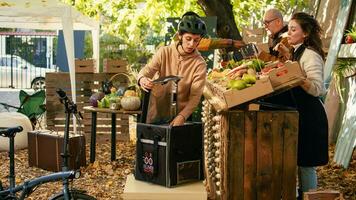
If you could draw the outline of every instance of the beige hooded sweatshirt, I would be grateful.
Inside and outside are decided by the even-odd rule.
[[[197,50],[190,54],[186,54],[183,50],[181,45],[177,45],[174,41],[171,45],[159,48],[150,61],[139,73],[137,79],[138,80],[144,76],[154,80],[158,78],[173,75],[183,77],[178,83],[178,110],[177,114],[183,115],[186,119],[190,116],[197,106],[199,104],[205,83],[206,75],[206,62]],[[173,116],[169,116],[170,111],[171,93],[171,87],[169,83],[165,85],[155,85],[151,92],[150,101],[147,116],[147,123],[151,123],[159,121],[168,117],[175,117]]]

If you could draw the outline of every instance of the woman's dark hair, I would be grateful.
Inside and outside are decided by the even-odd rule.
[[[293,15],[291,19],[291,20],[295,20],[301,27],[303,31],[307,36],[304,40],[304,45],[307,47],[312,49],[321,55],[324,60],[325,58],[325,54],[322,48],[322,44],[321,35],[322,30],[320,25],[316,19],[313,16],[303,12],[299,12],[294,14]]]

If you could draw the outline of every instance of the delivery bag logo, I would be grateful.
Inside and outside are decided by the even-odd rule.
[[[153,161],[152,154],[151,152],[145,152],[143,156],[143,171],[146,173],[153,174],[154,169],[153,165]]]

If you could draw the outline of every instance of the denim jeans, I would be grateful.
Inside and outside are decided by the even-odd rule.
[[[306,192],[310,190],[311,189],[317,189],[317,180],[316,167],[298,167],[299,188],[302,192]]]

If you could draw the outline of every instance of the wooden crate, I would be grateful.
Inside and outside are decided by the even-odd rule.
[[[112,73],[114,73],[127,72],[127,68],[128,62],[126,60],[116,59],[104,59],[103,62],[103,72]]]
[[[56,93],[56,89],[60,88],[64,90],[71,99],[70,76],[69,78],[69,73],[46,73],[46,100],[47,112],[46,116],[47,122],[47,129],[57,131],[64,131],[65,118],[64,107],[60,102]],[[90,134],[91,130],[91,113],[83,110],[83,106],[90,106],[89,99],[91,95],[101,89],[101,82],[109,79],[115,74],[107,73],[76,73],[76,98],[78,110],[82,113],[84,119],[82,120],[81,129],[85,134]],[[129,115],[125,114],[117,114],[116,127],[118,140],[127,141],[129,140]],[[111,114],[107,113],[98,113],[97,118],[97,134],[111,134]],[[70,130],[73,130],[71,121],[71,126]]]
[[[94,73],[96,72],[95,61],[94,59],[75,59],[75,72],[78,73]]]
[[[205,126],[204,131],[205,168],[206,172],[207,188],[210,199],[237,200],[262,200],[296,199],[297,136],[298,134],[298,113],[295,111],[248,111],[232,110],[218,114],[214,113],[214,110],[210,104],[204,104],[209,106],[209,109],[204,107]]]

